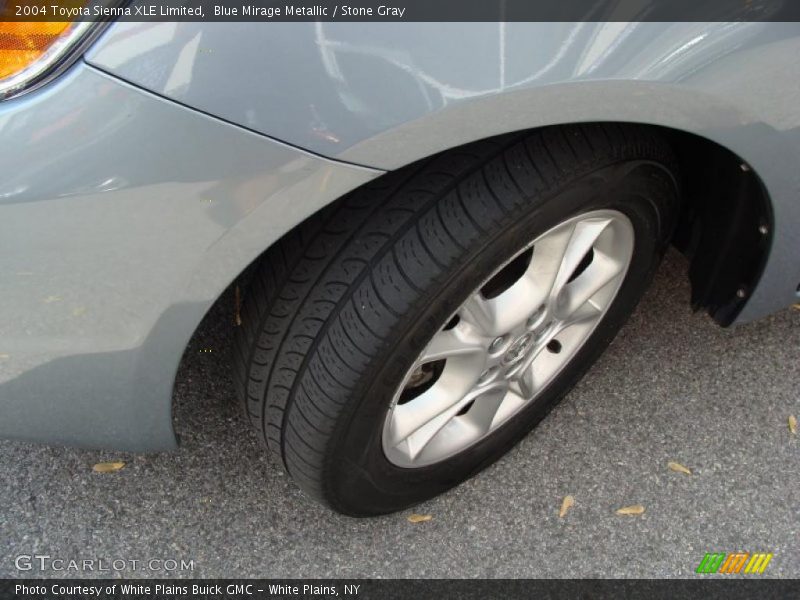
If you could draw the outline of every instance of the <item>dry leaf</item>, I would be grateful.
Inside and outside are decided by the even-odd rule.
[[[564,518],[571,507],[573,507],[575,503],[574,496],[568,495],[564,497],[559,513],[559,518]]]
[[[668,462],[668,468],[675,472],[683,473],[688,475],[692,475],[692,471],[688,468],[681,464],[676,462]]]
[[[97,473],[107,473],[119,471],[121,469],[125,466],[125,462],[105,462],[101,463],[98,463],[93,466],[93,471]]]
[[[800,303],[795,303],[792,307],[796,310],[800,310]]]
[[[631,506],[627,506],[616,510],[616,514],[621,515],[642,515],[645,511],[645,507],[641,505],[633,505]]]
[[[432,520],[432,515],[412,514],[406,519],[411,523],[417,523],[426,522]]]
[[[792,434],[797,434],[797,419],[794,415],[790,415],[788,418],[788,425],[789,429]]]
[[[242,325],[241,312],[240,314],[241,304],[241,298],[240,289],[238,285],[235,287],[234,310],[234,322],[237,327]]]

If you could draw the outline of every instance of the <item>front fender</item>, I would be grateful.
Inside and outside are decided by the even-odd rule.
[[[381,173],[322,159],[170,102],[81,64],[53,84],[0,105],[0,162],[3,166],[0,200],[0,437],[140,451],[166,449],[175,445],[171,416],[173,381],[185,346],[204,314],[229,283],[270,244],[315,210]]]

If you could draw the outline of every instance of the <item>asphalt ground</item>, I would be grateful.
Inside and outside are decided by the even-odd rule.
[[[690,312],[685,259],[673,253],[667,258],[646,298],[607,352],[562,404],[530,435],[497,464],[456,489],[413,510],[433,518],[413,525],[408,512],[362,520],[339,516],[307,499],[288,479],[239,415],[228,373],[227,350],[233,326],[226,302],[206,319],[187,352],[176,386],[176,427],[183,441],[179,450],[155,456],[48,447],[8,441],[0,444],[0,576],[114,576],[115,572],[38,570],[17,571],[16,556],[41,554],[68,560],[123,560],[128,565],[116,575],[146,577],[666,577],[696,577],[694,570],[706,552],[765,551],[775,555],[762,577],[799,577],[800,569],[798,457],[800,436],[790,434],[787,418],[800,413],[800,311],[788,309],[759,322],[728,329],[719,328],[705,315]],[[92,466],[103,461],[125,461],[124,469],[108,474],[93,473]],[[166,571],[164,562],[142,567],[152,561],[192,561],[193,569]],[[643,505],[644,514],[623,516],[614,511],[626,505]],[[576,502],[562,519],[558,511],[566,494]],[[668,469],[670,460],[690,468],[691,476]]]

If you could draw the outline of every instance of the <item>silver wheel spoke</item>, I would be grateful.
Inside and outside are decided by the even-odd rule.
[[[622,273],[626,266],[606,255],[599,252],[595,252],[592,263],[578,278],[563,287],[557,299],[557,306],[558,316],[563,319],[567,319],[574,313],[583,307],[588,302],[603,288],[614,281]]]
[[[528,319],[533,311],[541,304],[546,294],[541,288],[537,287],[530,277],[526,274],[508,289],[498,296],[491,299],[484,298],[480,292],[473,295],[464,305],[460,314],[462,318],[481,330],[487,336],[492,337],[502,335]]]
[[[393,411],[392,418],[392,423],[389,442],[393,445],[398,445],[433,422],[445,415],[451,410],[461,404],[462,397],[449,398],[434,386],[421,396],[406,404],[396,406]]]
[[[612,221],[608,218],[599,218],[595,219],[588,219],[577,222],[574,227],[557,273],[551,292],[551,296],[556,296],[567,284],[570,278],[592,247],[599,236]]]
[[[555,336],[565,329],[574,325],[583,324],[598,320],[605,313],[602,309],[594,305],[591,301],[587,301],[571,313],[567,318],[562,320],[556,330]]]
[[[410,435],[403,440],[409,456],[412,460],[416,459],[425,448],[431,441],[453,418],[461,409],[466,402],[459,402],[458,404],[432,419],[416,430]]]
[[[572,223],[555,228],[534,243],[534,255],[526,276],[536,280],[540,289],[539,298],[543,303],[550,295],[557,282],[575,227]]]
[[[532,367],[528,365],[520,371],[516,383],[520,396],[525,399],[531,398],[535,395],[536,389]]]
[[[628,218],[618,211],[600,210],[573,217],[546,232],[502,266],[463,302],[456,314],[459,318],[451,329],[437,331],[420,354],[395,395],[384,425],[383,446],[387,458],[399,467],[414,468],[439,462],[459,453],[486,436],[538,398],[585,343],[614,300],[627,271],[633,251],[634,231]],[[520,274],[520,269],[524,251],[531,260]]]
[[[477,334],[472,327],[459,326],[451,329],[438,332],[423,352],[417,363],[420,364],[462,355],[486,352],[486,340]]]
[[[459,314],[462,319],[471,324],[487,336],[499,335],[495,333],[502,331],[498,324],[500,317],[497,311],[497,304],[484,298],[479,290],[471,296],[464,304]]]
[[[429,418],[421,412],[413,413],[409,411],[404,414],[401,412],[400,427],[397,431],[397,437],[394,441],[396,445],[404,444],[412,459],[417,457],[433,438],[444,427],[460,412],[462,408],[483,394],[485,394],[490,390],[484,389],[476,389],[461,398],[455,403]],[[410,406],[413,402],[408,405],[403,405],[399,407]]]
[[[473,407],[469,411],[469,419],[477,428],[480,434],[488,432],[492,427],[496,415],[508,392],[507,386],[504,386],[495,388],[476,397]]]
[[[518,394],[514,389],[512,385],[506,393],[500,405],[496,411],[491,426],[494,427],[504,422],[527,404],[527,399]]]

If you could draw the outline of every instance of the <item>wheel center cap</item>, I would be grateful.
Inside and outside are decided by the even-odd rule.
[[[525,356],[531,344],[533,337],[530,333],[528,333],[517,339],[507,350],[503,358],[503,363],[510,364],[518,361]]]

